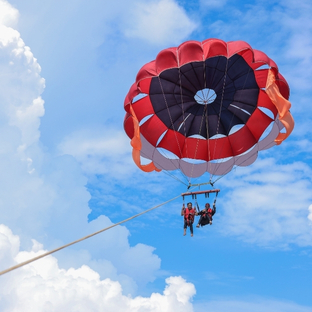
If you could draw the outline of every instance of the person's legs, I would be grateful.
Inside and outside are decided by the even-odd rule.
[[[190,222],[190,228],[191,236],[193,236],[193,223]]]
[[[188,221],[184,220],[184,231],[183,235],[185,236],[186,234],[187,222]]]
[[[205,226],[205,225],[209,224],[209,220],[208,216],[204,216],[206,217],[203,217],[201,222],[201,226]]]
[[[203,216],[202,218],[202,215],[201,215],[197,225],[198,226],[195,226],[199,228],[201,224]]]

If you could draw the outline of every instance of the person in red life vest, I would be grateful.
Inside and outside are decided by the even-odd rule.
[[[210,204],[208,203],[206,203],[205,207],[206,208],[197,213],[200,215],[200,218],[196,227],[205,226],[203,225],[210,224],[211,226],[212,222],[212,216],[215,214],[216,210],[215,202],[214,201],[213,208],[213,209],[210,208]]]
[[[191,236],[193,236],[193,224],[195,216],[196,215],[198,214],[195,208],[192,208],[192,203],[188,203],[187,206],[187,208],[185,208],[184,203],[181,212],[181,216],[184,216],[184,237],[186,234],[186,230],[188,225],[190,228]]]

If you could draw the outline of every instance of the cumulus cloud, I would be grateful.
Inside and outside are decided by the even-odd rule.
[[[112,224],[108,218],[103,216],[92,222],[88,222],[90,194],[85,187],[87,179],[76,159],[68,155],[52,156],[41,146],[39,126],[41,117],[45,114],[44,105],[41,95],[45,86],[45,82],[40,73],[41,68],[29,47],[27,47],[17,31],[5,25],[1,25],[0,30],[0,165],[1,172],[0,189],[0,210],[3,222],[19,235],[22,248],[29,248],[31,238],[41,241],[50,249],[57,247]],[[160,267],[160,258],[154,254],[154,248],[143,244],[130,245],[128,239],[130,232],[124,227],[118,227],[99,238],[95,238],[86,245],[82,244],[72,248],[70,252],[65,252],[59,256],[61,265],[68,268],[72,266],[79,267],[86,263],[92,268],[96,269],[101,276],[109,276],[119,281],[124,287],[124,291],[130,293],[154,280]],[[96,155],[108,146],[112,147],[112,140],[105,145],[92,141],[91,144],[82,147],[82,151],[76,149],[75,154],[83,156],[85,151]],[[5,8],[10,14],[12,7],[6,3]],[[116,148],[120,153],[121,145],[117,144]]]
[[[311,175],[312,177],[312,170],[308,165],[301,162],[295,162],[291,164],[279,164],[272,158],[258,159],[256,163],[246,168],[238,170],[228,175],[226,181],[221,182],[229,190],[222,202],[222,206],[223,214],[220,221],[224,225],[222,230],[224,234],[237,236],[242,240],[258,244],[264,246],[275,246],[286,247],[291,244],[296,244],[302,246],[311,246],[312,239],[311,230],[308,218],[309,212],[308,208],[312,200],[312,195],[310,191],[312,186]]]
[[[188,17],[184,9],[173,0],[154,0],[146,2],[136,2],[131,10],[132,10],[131,18],[127,19],[126,29],[124,31],[125,35],[129,37],[142,39],[154,44],[167,44],[171,43],[179,44],[186,37],[194,31],[197,26],[195,22]]]
[[[283,2],[283,8],[276,12],[276,17],[285,31],[289,34],[286,47],[284,52],[287,59],[287,61],[296,62],[296,66],[292,66],[288,68],[289,73],[288,77],[290,85],[299,90],[306,90],[310,88],[311,72],[305,69],[312,66],[312,40],[311,36],[312,26],[311,16],[312,12],[312,5],[310,1],[306,0],[299,3],[292,1],[287,1]]]
[[[50,255],[28,265],[2,276],[0,283],[0,305],[1,311],[67,311],[128,311],[137,312],[141,311],[170,312],[176,310],[186,312],[194,311],[191,301],[196,292],[194,285],[185,281],[182,277],[177,276],[166,278],[166,286],[163,293],[152,293],[150,297],[133,297],[123,295],[123,290],[121,284],[108,278],[101,279],[99,274],[86,265],[77,268],[61,269],[56,258]],[[8,227],[0,224],[0,255],[7,254],[6,265],[19,263],[39,255],[45,252],[42,245],[33,239],[33,245],[31,251],[20,251],[18,236],[13,234]]]
[[[89,311],[122,311],[139,312],[143,311],[164,312],[178,311],[187,312],[216,311],[220,312],[227,311],[241,312],[248,311],[311,312],[311,307],[300,305],[290,301],[280,301],[257,297],[244,300],[221,298],[192,305],[192,299],[196,292],[194,284],[186,282],[181,276],[173,276],[166,279],[166,285],[163,293],[153,293],[148,297],[124,295],[122,287],[120,283],[109,278],[101,278],[99,274],[86,265],[76,268],[63,269],[59,267],[58,260],[51,255],[1,276],[0,283],[0,309],[5,312],[12,311]],[[42,245],[35,240],[32,241],[32,247],[28,252],[20,249],[19,237],[13,233],[7,226],[0,224],[0,248],[1,264],[3,264],[3,254],[6,258],[6,267],[22,262],[45,252]]]
[[[305,138],[307,133],[305,132],[304,131],[304,127],[300,127],[296,132],[296,134],[299,139],[293,142],[292,143],[294,147],[292,153],[294,154],[292,155],[305,154],[309,157],[312,153],[312,142],[307,138]],[[312,134],[312,130],[310,127],[310,123],[309,126],[309,132],[311,132]]]
[[[132,160],[130,140],[123,131],[105,127],[101,127],[98,129],[83,129],[76,131],[65,137],[58,147],[59,154],[62,155],[72,156],[76,159],[84,174],[88,176],[88,188],[93,197],[89,203],[92,210],[89,216],[92,219],[105,211],[110,217],[127,218],[142,211],[143,207],[150,208],[159,203],[159,194],[165,194],[172,195],[166,186],[169,178],[163,173],[145,173],[139,170]],[[115,206],[118,202],[118,211],[109,208]],[[152,218],[159,213],[155,212]],[[163,218],[157,221],[164,222]]]
[[[44,102],[41,97],[45,85],[45,81],[40,75],[41,69],[36,59],[33,55],[29,47],[27,47],[17,31],[2,24],[0,27],[0,101],[1,104],[0,111],[1,116],[0,121],[1,133],[6,134],[1,136],[2,146],[12,149],[27,161],[26,149],[37,143],[40,135],[39,131],[40,119],[44,113]],[[13,8],[6,4],[9,12]]]
[[[18,10],[17,10],[13,7],[5,0],[1,0],[0,3],[0,25],[5,26],[13,26],[17,23],[19,14]]]
[[[89,129],[85,130],[81,130],[71,133],[69,136],[65,137],[58,147],[60,154],[68,154],[74,156],[81,165],[84,172],[88,174],[105,174],[122,175],[124,178],[127,174],[131,174],[135,168],[132,162],[130,140],[123,131],[112,129],[103,128],[101,129],[93,130]]]

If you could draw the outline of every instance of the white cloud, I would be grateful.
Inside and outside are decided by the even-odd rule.
[[[89,223],[87,217],[90,211],[88,204],[90,196],[85,187],[87,180],[82,174],[79,166],[72,156],[64,156],[53,158],[44,155],[41,167],[34,164],[35,172],[30,174],[26,165],[18,158],[13,158],[5,163],[1,163],[2,175],[0,186],[0,208],[2,220],[21,235],[22,247],[29,246],[29,239],[33,237],[38,240],[42,241],[51,249],[77,239],[113,224],[107,217],[103,216]],[[58,255],[62,267],[79,267],[85,263],[98,271],[101,276],[109,276],[120,281],[127,292],[135,292],[138,287],[143,287],[154,280],[160,267],[160,259],[154,252],[154,248],[143,244],[130,245],[128,239],[130,233],[125,227],[119,226],[91,239],[87,242],[78,244],[67,251]],[[104,202],[103,207],[109,208],[115,206],[108,206]]]
[[[308,218],[309,213],[308,208],[312,201],[312,195],[310,191],[312,187],[312,180],[311,182],[312,170],[308,165],[300,162],[295,162],[291,164],[279,164],[272,158],[260,159],[254,164],[246,168],[239,169],[228,175],[222,182],[223,186],[229,191],[220,202],[221,208],[218,209],[222,215],[220,222],[223,224],[222,228],[223,234],[237,236],[242,240],[264,246],[275,246],[286,247],[291,244],[296,244],[302,246],[311,246],[312,238],[311,229]]]
[[[139,38],[147,41],[153,44],[178,44],[190,34],[194,31],[197,26],[195,22],[189,19],[184,9],[173,0],[153,0],[142,2],[137,1],[131,10],[130,18],[125,21],[126,28],[125,28],[124,32],[126,36],[134,38]]]
[[[130,140],[125,133],[119,130],[104,128],[94,130],[80,130],[71,134],[63,139],[58,148],[61,154],[68,154],[74,156],[81,165],[84,172],[88,174],[105,174],[124,177],[136,170],[133,163],[131,155],[132,149],[130,145]]]
[[[133,297],[123,295],[121,284],[108,278],[101,279],[99,274],[86,265],[77,268],[61,269],[56,258],[50,255],[7,274],[1,277],[0,284],[0,311],[33,311],[105,311],[110,312],[127,311],[140,312],[138,311],[169,312],[174,311],[189,312],[193,311],[191,300],[195,293],[194,285],[185,281],[181,276],[166,278],[166,287],[162,294],[153,292],[150,297]],[[19,237],[14,235],[8,227],[0,224],[0,255],[5,254],[11,265],[30,259],[43,253],[42,245],[35,241],[31,251],[19,251]]]
[[[308,165],[312,159],[312,142],[309,138],[311,137],[312,131],[311,126],[310,128],[311,122],[308,125],[308,119],[305,124],[301,122],[300,125],[296,125],[296,129],[295,133],[292,134],[292,138],[289,141],[285,142],[285,150],[284,148],[282,152],[284,152],[288,151],[289,158],[300,157],[300,159],[304,160]]]
[[[0,25],[8,26],[12,26],[16,24],[18,19],[19,14],[18,10],[17,10],[13,7],[5,0],[0,0]]]
[[[41,241],[51,249],[59,246],[96,231],[113,223],[105,216],[88,223],[89,205],[90,195],[86,188],[87,179],[75,158],[68,155],[55,157],[51,155],[41,146],[39,129],[40,119],[44,114],[44,103],[40,96],[45,86],[44,80],[40,75],[41,68],[31,52],[30,48],[25,45],[18,32],[1,24],[0,29],[0,167],[1,171],[0,188],[0,210],[2,217],[1,221],[8,226],[20,236],[22,248],[28,248],[31,237]],[[129,231],[124,227],[119,226],[99,238],[93,238],[87,245],[81,244],[72,248],[69,254],[75,255],[76,259],[72,256],[66,257],[73,261],[71,265],[77,267],[86,264],[97,269],[100,275],[108,274],[118,280],[123,286],[127,284],[126,293],[135,292],[137,287],[143,287],[149,282],[154,280],[160,267],[160,258],[154,254],[154,248],[143,244],[130,246],[128,239]],[[86,143],[81,150],[76,148],[75,154],[85,156],[84,152],[95,154],[95,158],[109,147],[112,148],[114,141],[109,141],[106,145],[93,140],[90,144]],[[114,148],[107,155],[115,158],[116,153],[123,153],[123,147],[118,140]],[[69,267],[70,263],[60,254],[60,260],[63,266]],[[10,6],[5,7],[10,11]]]
[[[280,23],[283,31],[288,33],[288,37],[287,44],[282,54],[285,54],[287,62],[292,65],[288,67],[288,81],[292,87],[294,87],[299,90],[310,89],[311,72],[305,69],[312,67],[312,40],[311,36],[312,26],[311,16],[312,12],[312,5],[310,1],[306,0],[299,3],[291,0],[283,2],[283,7],[278,11],[274,12],[276,20]],[[293,65],[295,61],[296,66]]]
[[[264,311],[273,312],[312,312],[311,307],[300,305],[290,301],[281,301],[257,297],[249,298],[242,300],[236,299],[220,298],[192,305],[192,299],[196,292],[194,285],[186,282],[181,276],[173,276],[166,279],[166,286],[163,293],[153,293],[148,297],[124,295],[122,287],[120,283],[109,278],[101,278],[99,274],[86,265],[76,268],[61,269],[55,256],[51,255],[1,276],[0,283],[0,309],[5,312],[18,311],[32,312],[51,311],[100,311],[115,312],[122,311],[139,312],[143,311],[160,312],[169,312],[174,311],[189,312],[194,311],[199,312],[203,311],[218,312],[228,311],[239,312],[251,311],[260,312]],[[19,263],[45,252],[42,245],[34,240],[30,251],[20,251],[19,236],[13,234],[11,230],[5,225],[0,225],[0,247],[1,263],[5,254],[6,260],[6,267]]]
[[[15,132],[16,140],[19,135],[18,141],[14,140],[10,145],[23,157],[26,158],[25,150],[32,145],[37,143],[40,135],[39,131],[40,119],[44,113],[43,101],[40,96],[44,89],[45,84],[44,80],[40,75],[41,68],[29,48],[25,44],[17,31],[4,25],[0,25],[0,101],[1,105],[0,110],[1,117],[0,122],[0,127],[8,128],[4,133],[11,133]],[[5,137],[1,138],[8,143]]]

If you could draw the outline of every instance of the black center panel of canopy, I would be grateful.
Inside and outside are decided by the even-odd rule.
[[[172,68],[164,70],[160,75],[152,78],[149,93],[150,99],[156,115],[168,128],[179,132],[186,137],[194,135],[199,135],[206,139],[218,134],[228,135],[233,126],[245,124],[253,113],[257,106],[259,92],[259,88],[253,70],[240,55],[235,55],[228,59],[223,56],[211,57],[204,61],[193,62],[185,64],[179,68]],[[198,103],[194,98],[198,91],[208,89],[214,90],[215,98],[213,102],[205,104]]]

